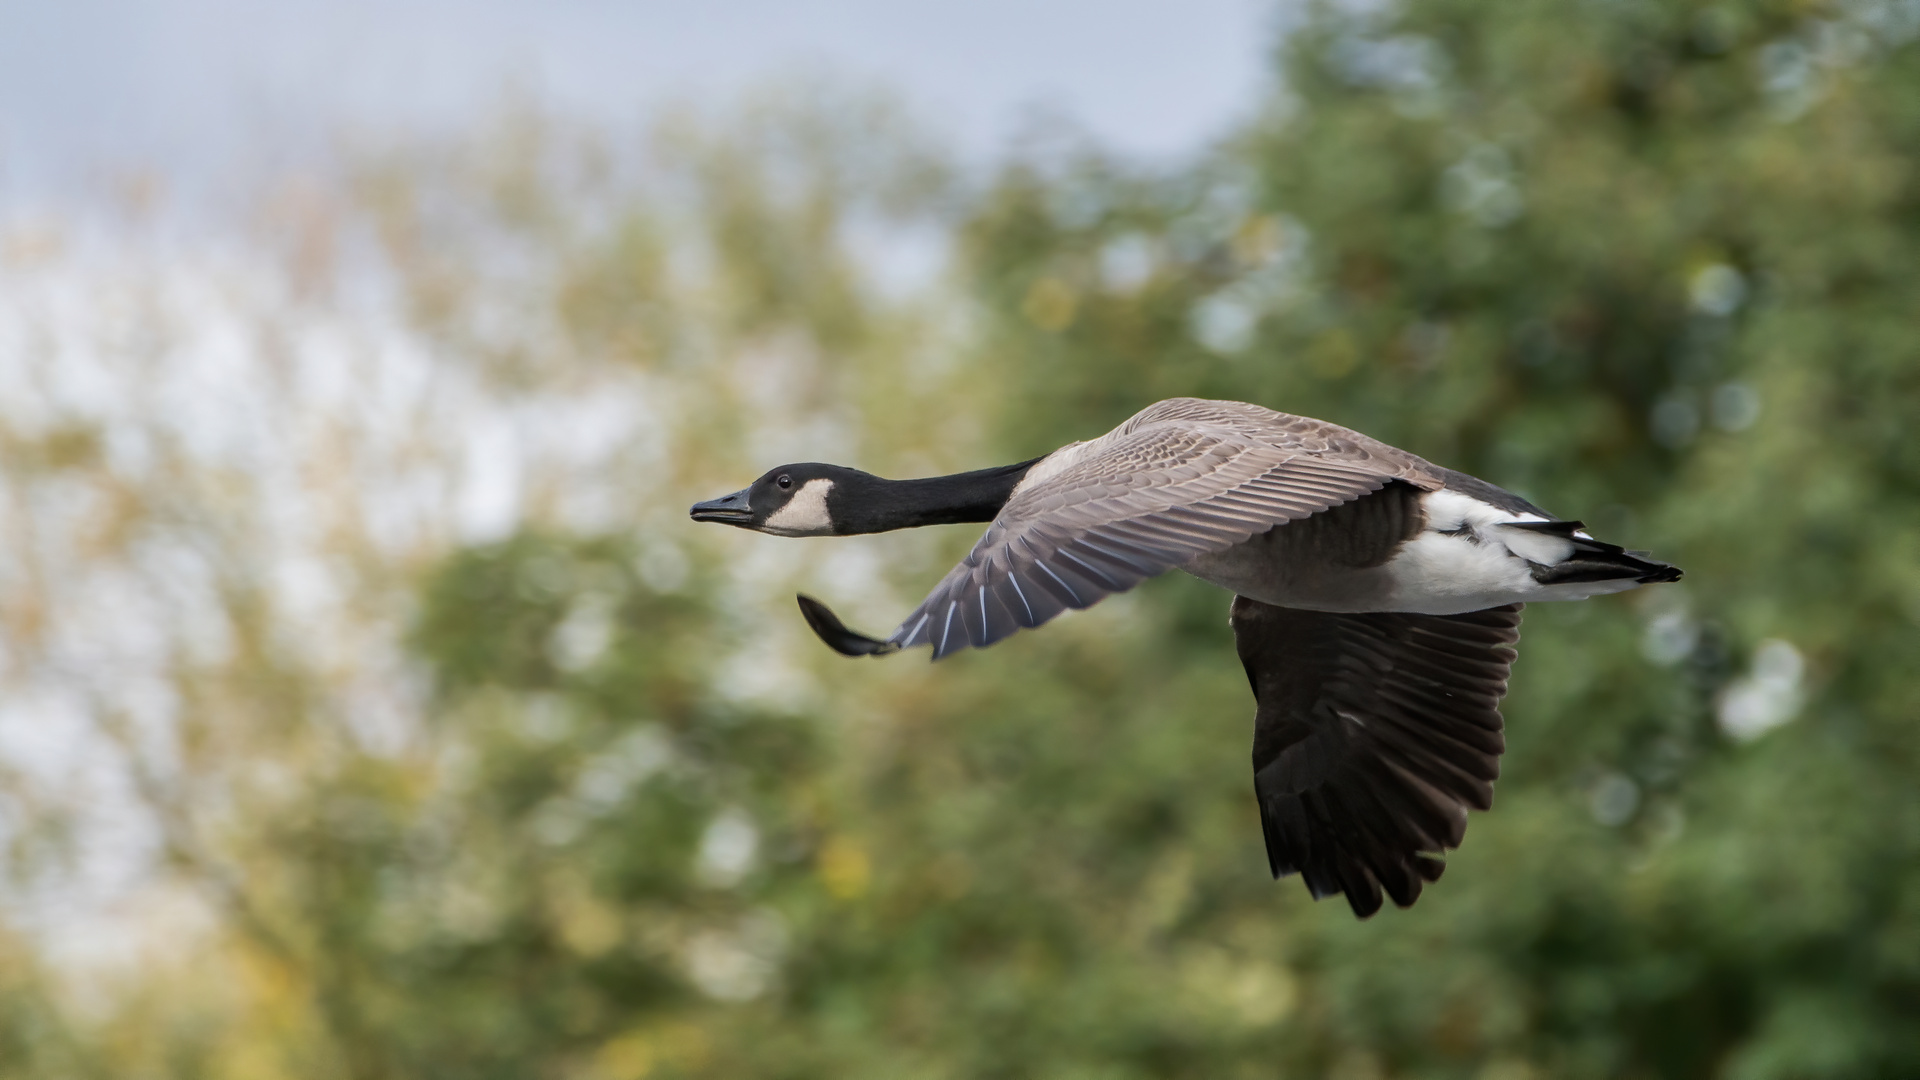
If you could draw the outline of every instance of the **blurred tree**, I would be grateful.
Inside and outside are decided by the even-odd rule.
[[[1293,923],[1289,955],[1302,999],[1267,1052],[1304,1076],[1349,1069],[1397,1075],[1897,1076],[1920,1069],[1914,953],[1920,816],[1915,790],[1920,462],[1903,427],[1920,399],[1920,354],[1911,337],[1916,74],[1916,13],[1910,6],[1437,4],[1319,10],[1282,50],[1286,89],[1270,121],[1248,135],[1230,181],[1141,192],[1087,168],[1004,182],[971,231],[985,290],[999,300],[1012,435],[1023,453],[1076,433],[1101,430],[1143,399],[1176,392],[1222,394],[1334,419],[1514,488],[1677,559],[1692,572],[1686,588],[1632,602],[1533,610],[1508,712],[1513,722],[1500,810],[1475,824],[1447,896],[1404,916],[1356,927],[1320,914]],[[1118,289],[1104,270],[1152,251]],[[1743,746],[1798,711],[1802,722]]]

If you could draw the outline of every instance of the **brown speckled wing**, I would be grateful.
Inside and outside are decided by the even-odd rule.
[[[1281,608],[1238,597],[1231,611],[1237,646],[1258,702],[1252,763],[1271,870],[1276,878],[1299,872],[1316,899],[1344,892],[1354,913],[1364,919],[1380,909],[1383,892],[1402,908],[1411,905],[1445,867],[1436,856],[1462,842],[1468,809],[1489,809],[1504,742],[1498,704],[1505,692],[1521,618],[1519,603],[1450,617],[1399,613],[1335,614]]]
[[[1344,429],[1237,403],[1176,399],[1150,407],[1105,437],[1068,450],[1070,463],[1050,473],[1048,461],[1035,468],[1035,479],[1017,491],[973,549],[886,640],[897,647],[932,645],[935,660],[963,648],[988,646],[1021,628],[1038,626],[1066,609],[1080,609],[1205,553],[1226,550],[1259,533],[1354,500],[1403,477],[1427,488],[1439,486],[1420,469],[1424,462]]]
[[[1331,462],[1336,461],[1408,481],[1427,491],[1443,486],[1442,470],[1418,456],[1339,425],[1320,420],[1283,413],[1245,402],[1175,397],[1155,403],[1126,421],[1117,431],[1127,432],[1151,425],[1167,423],[1198,424],[1230,430],[1246,438]]]

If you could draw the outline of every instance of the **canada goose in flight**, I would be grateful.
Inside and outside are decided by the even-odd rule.
[[[693,506],[691,517],[784,536],[850,535],[941,523],[992,522],[969,554],[884,641],[853,632],[818,600],[798,598],[807,622],[826,643],[846,656],[879,655],[928,644],[935,658],[988,645],[1175,567],[1235,592],[1230,623],[1257,702],[1252,763],[1265,840],[1274,877],[1300,873],[1315,899],[1343,892],[1357,917],[1371,916],[1386,896],[1405,908],[1445,869],[1438,855],[1461,844],[1468,809],[1489,810],[1504,741],[1498,703],[1505,692],[1524,601],[1575,600],[1681,578],[1681,570],[1592,538],[1578,521],[1562,521],[1510,492],[1333,424],[1238,402],[1178,398],[1152,404],[1106,435],[1019,464],[929,479],[890,481],[848,468],[808,462],[774,468],[744,491]]]

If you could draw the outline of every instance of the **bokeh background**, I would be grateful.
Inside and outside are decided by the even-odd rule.
[[[28,1078],[1222,1078],[1894,1078],[1920,1075],[1920,41],[1915,0],[1400,0],[1326,5],[990,5],[910,16],[874,5],[342,5],[0,2],[0,1075]],[[788,460],[829,460],[905,477],[1006,463],[1097,432],[1169,395],[1234,397],[1341,422],[1512,489],[1688,569],[1683,585],[1527,612],[1499,798],[1416,907],[1363,922],[1266,873],[1247,760],[1252,709],[1216,589],[1173,575],[993,650],[940,663],[842,661],[809,637],[790,597],[804,588],[868,629],[889,627],[973,540],[966,526],[849,540],[782,540],[687,522],[684,509]]]

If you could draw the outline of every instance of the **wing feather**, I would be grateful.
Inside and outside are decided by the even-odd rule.
[[[1179,416],[1142,424],[1139,417],[1099,440],[1060,451],[1066,464],[1052,469],[1047,458],[1015,493],[970,552],[886,640],[899,648],[931,644],[936,660],[966,647],[986,647],[1022,628],[1037,627],[1067,609],[1081,609],[1204,554],[1228,549],[1274,527],[1330,509],[1380,489],[1407,470],[1375,457],[1270,430],[1263,438],[1235,411],[1220,425]]]
[[[1520,623],[1520,604],[1448,617],[1398,613],[1334,614],[1280,608],[1239,597],[1232,608],[1236,642],[1257,700],[1253,766],[1270,867],[1276,877],[1299,873],[1316,899],[1343,892],[1359,917],[1372,915],[1386,898],[1408,907],[1445,867],[1436,856],[1462,842],[1468,809],[1489,809],[1504,743],[1498,703],[1504,694]]]

